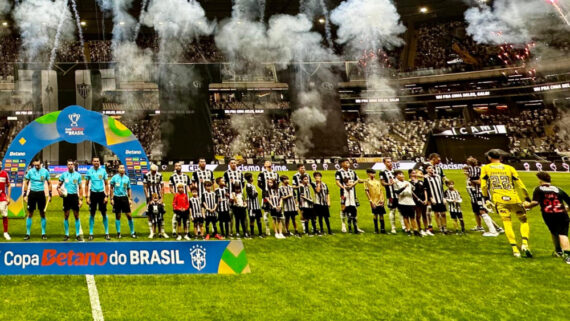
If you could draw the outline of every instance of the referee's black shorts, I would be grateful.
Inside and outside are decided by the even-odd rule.
[[[115,214],[119,214],[123,213],[130,214],[131,210],[128,197],[126,196],[114,196],[113,199],[114,203],[113,207],[113,211]]]
[[[106,205],[105,198],[106,197],[105,192],[95,192],[91,191],[90,194],[90,203],[89,207],[91,216],[92,215],[96,215],[95,214],[98,208],[102,215],[106,215],[106,211],[107,209]]]
[[[79,211],[79,199],[78,194],[68,194],[67,196],[63,198],[63,211],[67,212],[71,210],[75,211]]]
[[[36,210],[36,208],[38,209],[40,213],[44,213],[44,210],[46,206],[46,196],[44,191],[30,191],[28,198],[28,203],[27,207],[28,211],[32,212]]]

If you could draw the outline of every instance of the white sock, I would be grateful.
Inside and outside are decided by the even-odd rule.
[[[391,229],[394,230],[396,229],[395,214],[395,210],[393,209],[391,209],[389,213],[389,217],[391,226]]]
[[[489,232],[493,233],[497,233],[497,232],[493,223],[493,221],[491,217],[487,214],[482,214],[481,216],[486,225],[487,225]]]
[[[153,223],[150,221],[148,222],[150,233],[153,234]]]
[[[176,214],[174,214],[172,218],[172,232],[175,233],[177,232],[177,227]]]

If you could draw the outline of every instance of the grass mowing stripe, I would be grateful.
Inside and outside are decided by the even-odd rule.
[[[99,296],[95,280],[93,275],[87,274],[86,276],[86,280],[88,288],[90,301],[91,305],[93,320],[96,321],[103,321],[104,319],[99,299]]]

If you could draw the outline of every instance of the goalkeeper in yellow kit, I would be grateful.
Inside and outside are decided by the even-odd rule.
[[[517,172],[513,167],[501,163],[501,156],[507,154],[499,149],[492,149],[485,153],[490,163],[481,167],[481,189],[484,197],[489,197],[502,219],[504,226],[505,234],[512,248],[514,257],[521,257],[521,251],[528,257],[533,257],[528,245],[529,231],[529,225],[527,221],[526,211],[517,192],[517,188],[523,194],[526,202],[530,202],[529,194],[524,184],[520,179]],[[512,225],[511,214],[516,214],[520,222],[520,230],[522,241],[521,250],[519,251],[514,231]]]

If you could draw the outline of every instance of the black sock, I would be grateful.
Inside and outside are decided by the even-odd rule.
[[[316,219],[314,218],[312,218],[311,221],[313,229],[313,233],[317,234],[316,233],[318,232],[316,226]]]
[[[378,220],[375,216],[373,219],[375,232],[376,232],[380,231],[378,229]]]
[[[323,217],[321,216],[319,216],[319,222],[320,232],[321,234],[324,233],[323,224]]]
[[[241,224],[244,235],[247,234],[246,223],[245,217],[244,217],[240,219],[241,223]]]
[[[262,235],[262,227],[261,220],[259,217],[257,220],[257,224],[259,235]],[[253,235],[253,232],[252,233]]]
[[[222,222],[220,222],[220,231],[222,235],[225,235],[224,228],[224,223]]]
[[[332,232],[331,230],[329,218],[327,217],[323,218],[325,219],[325,223],[326,223],[329,234]]]
[[[383,218],[381,218],[380,221],[380,227],[383,232],[385,229],[385,223]]]
[[[460,220],[461,230],[463,232],[465,232],[465,228],[464,221],[463,219]]]
[[[305,233],[307,233],[308,235],[309,231],[309,227],[308,220],[305,220],[303,224],[304,224],[305,229]]]

